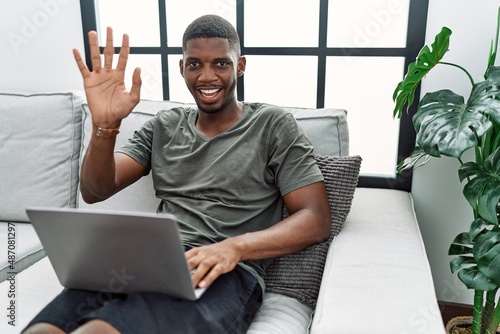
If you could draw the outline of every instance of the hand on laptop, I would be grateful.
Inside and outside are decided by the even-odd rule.
[[[217,277],[234,269],[240,260],[241,259],[241,255],[237,248],[236,246],[227,240],[218,243],[194,248],[186,252],[186,259],[190,270],[194,272],[192,276],[193,287],[205,288],[209,286]]]

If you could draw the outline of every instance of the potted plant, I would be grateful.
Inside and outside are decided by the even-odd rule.
[[[417,145],[412,154],[398,165],[398,172],[423,165],[434,157],[447,156],[457,158],[460,163],[458,170],[459,181],[464,183],[463,194],[471,206],[474,218],[470,225],[469,231],[459,234],[452,242],[448,253],[453,257],[450,263],[451,269],[468,288],[474,290],[472,330],[474,334],[495,333],[500,323],[500,299],[496,297],[500,284],[500,229],[499,225],[500,171],[500,67],[494,66],[498,47],[500,20],[500,7],[499,9],[496,35],[490,48],[484,80],[476,83],[468,71],[459,65],[442,61],[450,42],[451,30],[444,26],[430,47],[425,45],[419,53],[415,62],[411,63],[404,78],[396,87],[393,97],[395,104],[393,114],[395,118],[400,118],[406,105],[407,109],[414,101],[415,92],[423,77],[437,65],[453,66],[463,71],[471,82],[471,91],[466,103],[464,98],[447,89],[428,93],[422,98],[412,119],[416,134]],[[462,161],[462,154],[470,149],[474,151],[474,161]]]

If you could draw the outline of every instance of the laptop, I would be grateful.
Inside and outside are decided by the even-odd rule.
[[[191,281],[191,275],[185,257],[175,216],[168,214],[120,211],[104,211],[81,209],[32,207],[25,209],[61,284],[67,288],[116,293],[149,292],[161,293],[182,299],[197,300],[207,288],[194,288]]]

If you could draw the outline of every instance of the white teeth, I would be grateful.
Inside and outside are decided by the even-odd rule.
[[[200,90],[203,94],[207,95],[216,93],[219,89],[212,89],[208,90]]]

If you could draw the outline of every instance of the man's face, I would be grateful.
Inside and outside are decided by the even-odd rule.
[[[236,102],[235,91],[237,77],[243,75],[245,64],[245,57],[238,57],[237,51],[232,50],[227,39],[221,38],[197,38],[187,42],[183,57],[180,63],[180,70],[191,93],[199,109],[207,113],[216,113]]]

